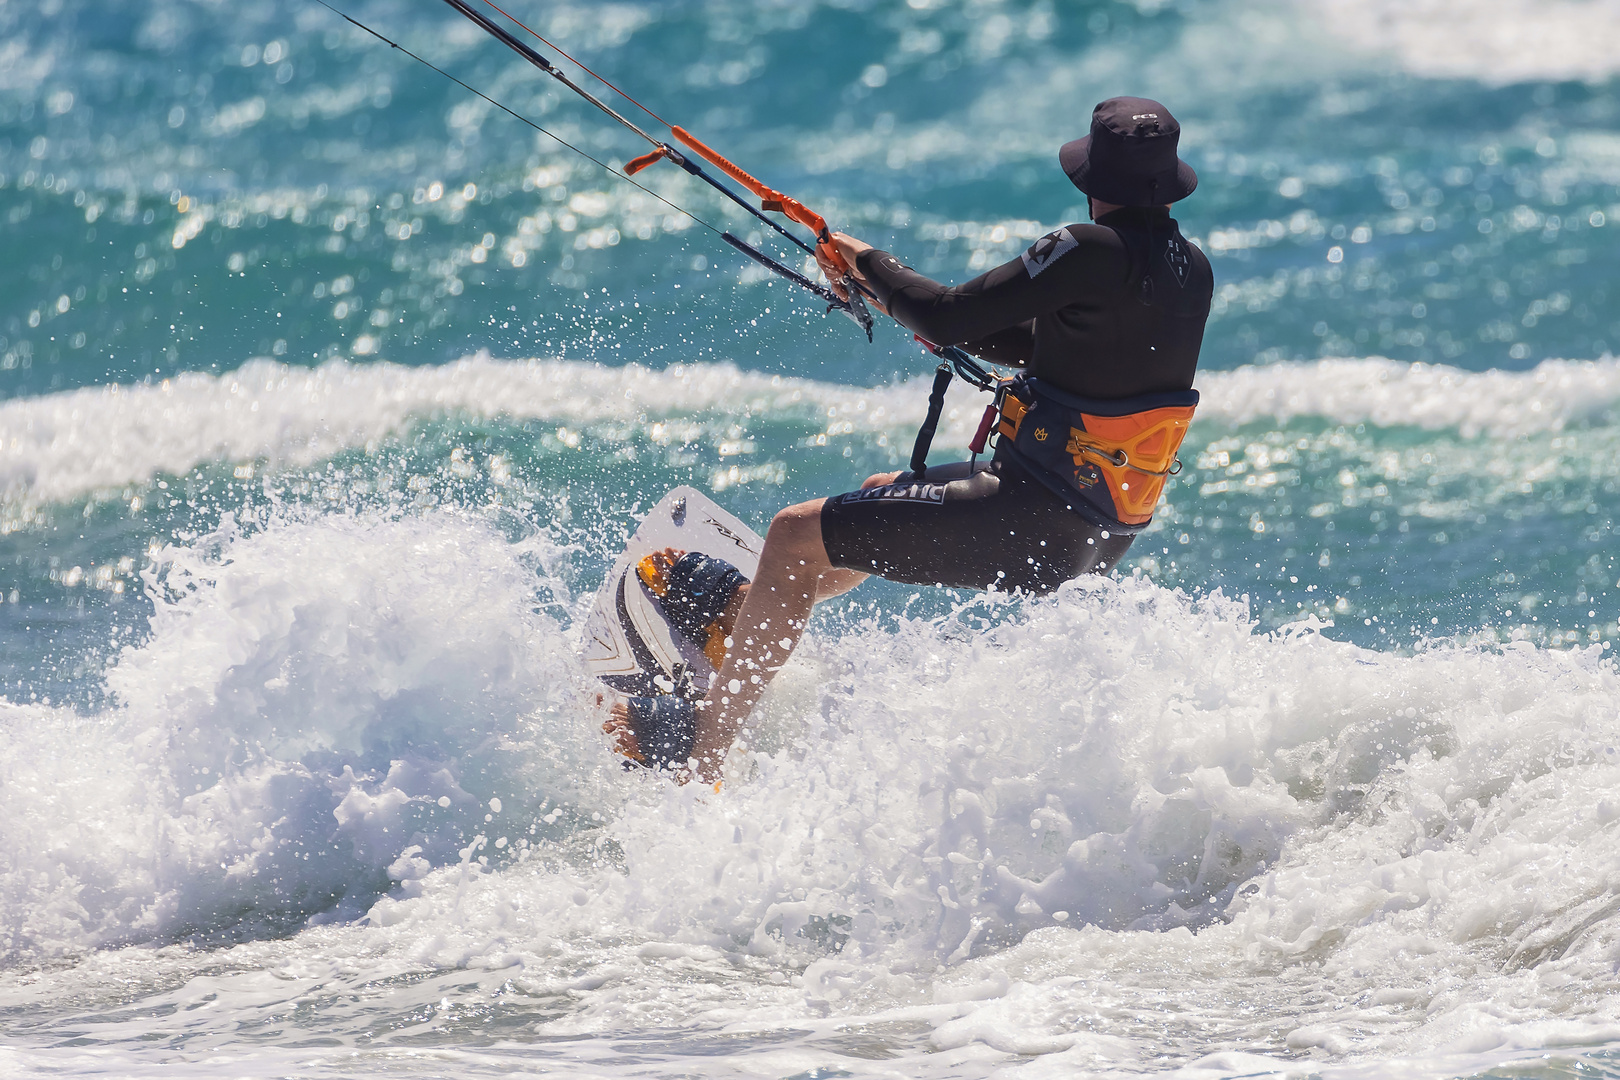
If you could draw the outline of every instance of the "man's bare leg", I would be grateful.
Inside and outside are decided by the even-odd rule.
[[[820,514],[824,498],[788,507],[776,515],[768,531],[758,570],[733,631],[725,663],[711,685],[707,699],[699,705],[693,755],[697,760],[697,779],[711,783],[745,720],[776,673],[785,665],[801,638],[812,608],[822,591],[824,574],[833,578],[826,583],[828,592],[847,590],[864,577],[831,567],[821,539]]]
[[[712,683],[707,699],[698,705],[696,739],[693,752],[699,763],[697,778],[711,782],[753,707],[799,642],[814,604],[851,590],[867,578],[867,573],[831,566],[821,539],[820,514],[824,498],[789,507],[778,513],[769,528],[755,579],[739,591],[720,619],[722,630],[730,623],[726,661]],[[602,730],[614,737],[621,753],[639,757],[625,704],[614,704]],[[874,474],[862,484],[863,489],[894,482],[899,473]]]
[[[627,707],[620,702],[611,706],[609,718],[602,724],[602,731],[614,738],[617,751],[625,756],[640,759],[639,745],[629,724]],[[846,592],[860,584],[868,575],[855,571],[835,568],[823,574],[817,592],[816,603]],[[751,586],[745,583],[738,590],[717,621],[727,641],[736,642],[735,628]],[[604,696],[599,694],[596,701],[601,704]]]
[[[641,756],[638,742],[629,724],[628,710],[624,704],[616,703],[611,707],[608,719],[602,725],[602,731],[613,738],[617,752],[629,758],[640,760]],[[746,583],[738,588],[716,621],[726,639],[730,640],[751,586]],[[597,705],[602,705],[605,695],[597,694]],[[665,549],[677,556],[674,549]]]

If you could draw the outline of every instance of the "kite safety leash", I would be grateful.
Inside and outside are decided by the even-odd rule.
[[[1000,380],[963,350],[954,346],[940,346],[914,334],[914,340],[941,361],[936,370],[929,398],[926,417],[917,434],[909,464],[909,478],[920,481],[926,478],[926,458],[942,414],[946,392],[953,378],[959,378],[982,391],[996,392]],[[970,470],[983,450],[998,413],[999,392],[996,402],[988,406],[970,446]]]

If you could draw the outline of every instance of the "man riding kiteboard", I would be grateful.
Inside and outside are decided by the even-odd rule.
[[[671,123],[560,49],[563,56],[669,132],[684,151],[638,125],[467,0],[444,0],[449,7],[653,148],[619,168],[556,134],[324,0],[316,0],[342,19],[708,230],[731,248],[851,317],[872,340],[869,301],[910,329],[941,361],[908,472],[871,476],[858,491],[787,507],[773,518],[752,584],[734,565],[698,550],[659,549],[643,556],[617,581],[623,598],[633,569],[640,612],[664,628],[668,671],[636,631],[644,657],[630,644],[622,610],[613,612],[630,653],[622,657],[612,639],[597,661],[659,696],[633,696],[616,705],[604,726],[626,758],[712,781],[757,699],[796,646],[814,603],[852,589],[871,574],[909,583],[1048,592],[1070,578],[1113,568],[1151,518],[1198,400],[1191,386],[1213,289],[1209,261],[1183,238],[1168,206],[1193,192],[1197,175],[1177,157],[1180,126],[1161,103],[1122,96],[1097,105],[1088,136],[1063,145],[1059,164],[1087,198],[1092,224],[1073,224],[1049,233],[1016,260],[948,289],[851,236],[833,233],[820,213],[756,178],[684,128]],[[816,256],[830,289],[634,178],[659,161],[671,163],[734,203],[787,243]],[[997,393],[971,445],[972,461],[928,469],[925,457],[952,377]],[[554,50],[556,46],[489,0],[476,1]],[[1024,372],[998,382],[969,353]],[[758,208],[699,164],[700,157],[759,200]],[[812,231],[814,248],[768,215],[772,212]],[[997,437],[992,461],[976,462],[993,427]],[[675,499],[671,521],[683,521],[686,498]],[[713,678],[694,680],[699,653]]]
[[[753,582],[719,559],[671,550],[643,560],[637,571],[676,625],[721,664],[704,701],[677,696],[637,697],[615,706],[604,728],[631,759],[714,778],[758,698],[793,652],[815,603],[850,590],[871,574],[908,583],[1043,593],[1081,574],[1104,572],[1117,564],[1152,515],[1198,398],[1191,388],[1214,286],[1209,260],[1182,236],[1168,206],[1194,192],[1197,176],[1177,155],[1180,126],[1162,103],[1120,96],[1097,105],[1088,136],[1063,145],[1058,160],[1071,181],[1086,195],[1093,224],[1071,224],[1047,234],[1017,258],[957,287],[946,287],[906,267],[894,256],[842,233],[831,236],[857,287],[922,340],[961,348],[996,364],[1024,369],[998,388],[994,459],[871,476],[859,490],[793,505],[774,515]],[[842,296],[842,273],[827,274]]]

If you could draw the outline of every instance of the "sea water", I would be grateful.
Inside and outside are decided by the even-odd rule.
[[[1620,579],[1612,534],[1620,497],[1620,5],[1611,0],[983,0],[520,3],[510,11],[645,103],[860,235],[944,280],[963,281],[1086,211],[1054,160],[1103,96],[1158,96],[1177,113],[1201,188],[1176,213],[1217,274],[1195,423],[1157,519],[1117,572],[1035,599],[871,583],[825,609],[767,698],[719,793],[620,770],[605,744],[578,640],[584,610],[636,519],[675,483],[694,483],[762,531],[776,509],[905,464],[933,362],[888,323],[875,340],[740,259],[705,226],[732,229],[800,267],[803,255],[667,164],[625,184],[311,1],[41,0],[0,9],[0,1074],[146,1076],[1554,1077],[1620,1074]],[[647,147],[430,0],[349,0],[336,6],[603,161],[624,162]],[[955,386],[933,460],[962,457],[983,399]]]

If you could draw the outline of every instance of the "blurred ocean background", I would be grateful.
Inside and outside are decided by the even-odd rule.
[[[1119,572],[1038,601],[871,583],[821,612],[720,795],[621,772],[603,742],[578,656],[581,616],[637,517],[674,484],[693,483],[762,531],[775,509],[904,465],[933,363],[891,323],[875,340],[742,260],[692,217],[633,189],[310,0],[0,1],[0,1071],[3,1075],[981,1077],[1555,1077],[1620,1075],[1620,687],[1614,522],[1620,499],[1620,11],[1617,0],[791,0],[564,4],[524,0],[507,9],[629,92],[850,231],[945,280],[963,281],[1086,212],[1055,160],[1104,96],[1152,95],[1174,109],[1202,185],[1175,213],[1217,273],[1196,422],[1161,512]],[[334,5],[605,161],[623,163],[646,147],[432,0],[345,0]],[[789,258],[750,218],[667,164],[638,176],[672,203]],[[932,460],[961,456],[983,402],[958,383]]]

